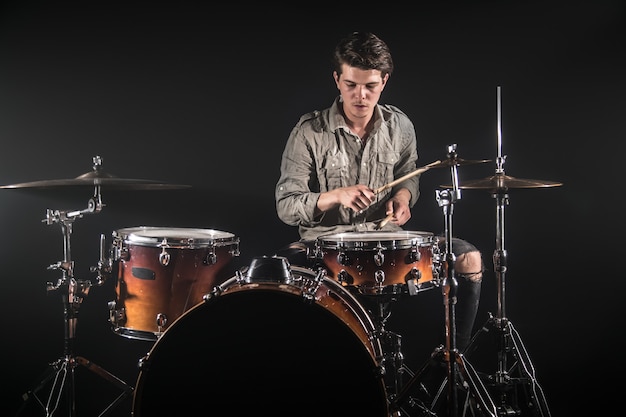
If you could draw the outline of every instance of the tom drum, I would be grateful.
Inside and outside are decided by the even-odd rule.
[[[204,295],[233,274],[226,268],[239,253],[239,239],[231,233],[212,229],[180,228],[165,228],[142,226],[120,229],[113,232],[112,258],[117,275],[116,300],[109,303],[111,321],[114,333],[130,338],[144,340],[155,340],[178,318],[189,309],[201,302]]]

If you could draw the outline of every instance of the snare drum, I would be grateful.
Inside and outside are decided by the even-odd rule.
[[[353,295],[336,282],[310,270],[291,266],[281,257],[256,257],[247,271],[241,271],[215,288],[202,303],[189,310],[168,328],[140,363],[140,372],[133,398],[133,417],[146,417],[169,415],[187,416],[205,414],[215,407],[225,410],[227,415],[316,416],[354,415],[389,417],[389,408],[380,362],[382,351],[372,321]]]
[[[201,301],[203,296],[211,291],[214,286],[222,282],[232,274],[224,269],[239,253],[239,239],[231,233],[212,229],[178,228],[162,228],[141,226],[113,231],[112,260],[118,273],[116,288],[116,300],[109,303],[111,324],[115,333],[132,339],[155,340],[164,332],[166,328],[185,312]]]
[[[412,295],[421,290],[431,288],[438,283],[438,256],[439,252],[435,237],[432,233],[416,231],[370,231],[366,232],[349,232],[333,234],[317,237],[315,255],[328,269],[328,274],[343,285],[353,287],[363,294],[387,294],[408,293]]]

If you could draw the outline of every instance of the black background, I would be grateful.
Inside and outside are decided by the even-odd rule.
[[[279,7],[270,4],[214,6],[132,4],[128,2],[85,3],[5,2],[0,14],[0,183],[5,185],[32,181],[73,178],[91,170],[92,156],[102,155],[104,170],[121,178],[148,179],[193,186],[184,190],[102,190],[104,211],[82,217],[72,224],[71,257],[79,280],[96,280],[89,268],[98,262],[100,233],[110,242],[113,230],[136,226],[208,228],[231,232],[241,239],[237,267],[297,239],[297,230],[281,223],[275,213],[273,195],[282,149],[291,129],[302,113],[328,106],[337,93],[331,75],[330,54],[338,38],[354,30],[370,30],[381,36],[392,48],[396,69],[380,101],[400,106],[416,123],[420,161],[424,164],[446,157],[446,146],[455,142],[463,159],[493,159],[490,163],[459,167],[460,182],[493,176],[498,149],[497,86],[502,87],[501,146],[506,174],[519,178],[563,182],[562,187],[510,190],[505,219],[508,270],[506,274],[506,313],[523,339],[554,416],[607,410],[619,406],[617,377],[625,371],[621,354],[623,267],[620,237],[624,234],[622,185],[626,98],[625,66],[625,5],[619,1],[559,2],[470,2],[426,4],[323,5],[314,3]],[[63,314],[60,294],[46,292],[46,281],[56,282],[61,272],[46,269],[63,258],[63,239],[59,224],[45,224],[46,210],[83,210],[94,191],[89,188],[0,189],[2,359],[3,365],[2,415],[10,415],[21,404],[20,396],[63,351]],[[110,331],[107,303],[113,296],[113,279],[91,288],[80,309],[75,351],[133,385],[137,376],[136,362],[152,344],[123,338]],[[478,245],[484,253],[486,268],[478,325],[495,312],[497,289],[491,253],[496,249],[496,201],[486,190],[464,190],[454,210],[453,233]],[[434,195],[440,184],[450,184],[450,172],[441,168],[422,175],[422,194],[406,229],[436,232],[443,231],[443,215]],[[79,367],[77,395],[81,408],[90,409],[112,401],[111,386]],[[433,291],[421,316],[405,318],[423,328],[423,339],[411,354],[426,360],[433,347],[431,318],[441,314],[442,306]],[[329,370],[329,378],[343,378],[341,369]],[[129,416],[129,400],[116,411]]]

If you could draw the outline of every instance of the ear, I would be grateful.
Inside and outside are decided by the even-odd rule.
[[[337,71],[333,71],[333,77],[335,81],[337,87],[339,90],[339,73],[338,75]]]
[[[390,75],[388,72],[382,79],[382,86],[383,90],[386,85]]]

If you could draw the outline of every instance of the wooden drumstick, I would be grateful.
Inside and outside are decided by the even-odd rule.
[[[394,213],[390,213],[387,217],[382,220],[378,225],[376,225],[375,229],[378,230],[382,229],[393,217],[394,215]]]
[[[431,163],[423,167],[419,168],[414,171],[399,178],[387,184],[380,187],[374,191],[375,195],[398,184],[412,177],[427,171],[434,166],[441,164],[441,160],[436,161]]]

